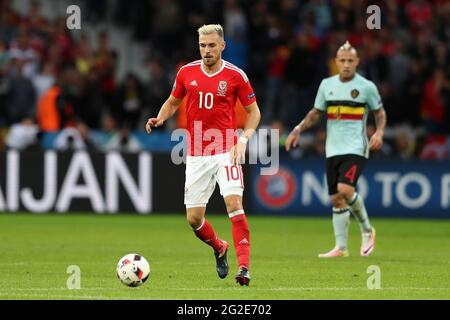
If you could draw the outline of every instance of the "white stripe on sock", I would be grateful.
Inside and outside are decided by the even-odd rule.
[[[203,226],[205,222],[205,219],[203,219],[201,224],[199,228],[195,229],[195,231],[199,231]]]
[[[348,203],[349,205],[353,205],[356,201],[358,196],[358,193],[356,192],[355,191],[352,197]]]
[[[237,210],[228,214],[229,218],[232,218],[238,215],[246,214],[245,213],[243,209],[239,209],[241,210]]]
[[[345,212],[349,211],[349,207],[343,208],[339,208],[333,207],[332,210],[333,214],[338,214],[347,213]]]

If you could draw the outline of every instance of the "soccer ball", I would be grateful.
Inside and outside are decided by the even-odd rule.
[[[150,266],[147,260],[141,255],[132,253],[126,255],[119,260],[116,270],[117,278],[125,285],[131,287],[136,287],[141,285],[146,282],[149,276],[150,272]]]

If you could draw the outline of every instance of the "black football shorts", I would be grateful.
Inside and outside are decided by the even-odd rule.
[[[339,183],[350,185],[356,187],[357,182],[360,175],[367,161],[365,157],[357,155],[351,154],[341,155],[331,157],[326,159],[326,169],[328,189],[330,196],[338,192],[337,187]]]

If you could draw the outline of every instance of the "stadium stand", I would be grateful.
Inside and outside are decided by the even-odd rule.
[[[374,31],[365,28],[367,1],[331,0],[192,1],[170,0],[140,1],[130,4],[127,0],[104,1],[69,1],[80,6],[83,14],[82,30],[68,30],[65,25],[67,1],[40,1],[0,0],[0,146],[4,148],[18,145],[12,140],[19,135],[8,137],[14,125],[21,123],[23,128],[37,124],[41,132],[35,136],[43,148],[52,148],[53,137],[68,127],[84,131],[81,135],[85,139],[98,141],[100,131],[106,136],[118,134],[118,141],[128,141],[129,135],[139,141],[134,149],[170,150],[170,131],[183,125],[179,118],[166,124],[157,138],[143,135],[145,118],[155,114],[169,93],[177,69],[184,63],[198,59],[198,49],[194,46],[197,28],[211,19],[224,25],[227,44],[224,58],[245,70],[251,78],[262,110],[264,126],[288,131],[311,107],[320,79],[336,73],[333,57],[337,47],[348,39],[358,49],[361,60],[359,72],[376,83],[380,90],[388,115],[385,149],[376,157],[407,159],[429,157],[429,150],[438,144],[446,150],[435,157],[448,160],[450,127],[450,2],[443,0],[402,0],[374,1],[382,10],[382,29]],[[320,136],[320,131],[310,133],[312,143],[303,145],[303,152],[293,153],[293,157],[314,155],[314,136]],[[101,148],[97,143],[86,143],[87,147]]]

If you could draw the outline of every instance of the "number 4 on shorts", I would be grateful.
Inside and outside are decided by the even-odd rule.
[[[355,178],[357,169],[357,165],[352,165],[349,170],[345,173],[345,177],[352,183],[354,183]]]

